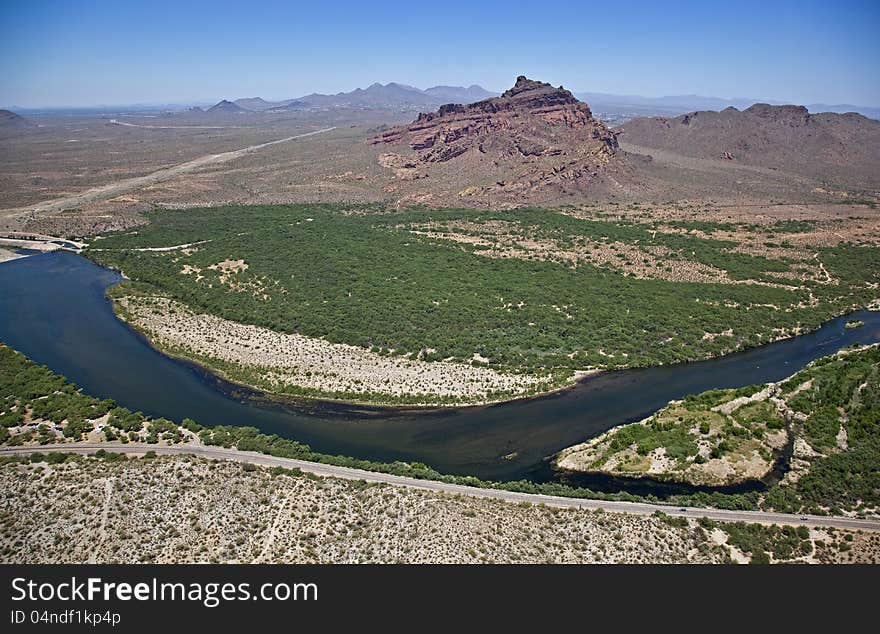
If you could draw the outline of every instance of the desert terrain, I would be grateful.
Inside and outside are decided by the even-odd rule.
[[[320,108],[245,110],[235,105],[214,111],[147,114],[31,115],[25,124],[4,124],[0,134],[0,229],[23,229],[74,238],[142,223],[141,212],[155,208],[326,201],[378,201],[400,207],[417,204],[438,207],[508,208],[529,205],[553,206],[585,203],[687,206],[706,206],[710,218],[729,216],[799,218],[822,212],[842,213],[837,207],[877,202],[875,139],[879,124],[860,115],[812,114],[785,105],[684,115],[677,118],[641,118],[611,129],[567,90],[522,77],[503,95],[467,105],[448,106],[429,112],[443,91],[402,108],[345,99],[318,101]],[[230,161],[210,161],[179,173],[173,168],[200,159],[331,127],[331,132],[246,153]],[[110,186],[162,170],[171,170],[160,182],[130,183],[124,193]],[[806,142],[825,151],[819,167],[800,157]],[[802,138],[782,133],[794,120],[804,130]],[[81,197],[94,187],[108,187],[102,195]],[[413,107],[427,109],[413,121]]]
[[[386,403],[482,403],[545,392],[595,370],[701,359],[803,333],[824,319],[878,301],[875,278],[880,223],[874,174],[880,159],[872,149],[880,124],[861,115],[809,114],[805,108],[759,104],[747,109],[634,119],[612,128],[566,89],[521,76],[499,97],[477,88],[419,90],[396,84],[274,103],[256,99],[224,100],[205,111],[56,116],[6,117],[0,140],[0,221],[8,260],[16,230],[88,239],[87,257],[151,284],[168,306],[152,311],[137,294],[121,299],[117,310],[158,345],[213,368],[227,377],[269,391]],[[324,233],[311,232],[295,206],[265,212],[263,205],[306,203],[326,202],[333,222],[314,222]],[[193,218],[167,222],[179,240],[153,231],[165,208]],[[540,271],[536,289],[524,282],[534,262],[552,266]],[[478,101],[435,107],[444,94]],[[444,211],[447,207],[481,209],[486,215]],[[442,212],[435,216],[410,212],[413,205]],[[642,308],[653,297],[650,321]],[[697,311],[704,328],[693,328]],[[352,282],[367,292],[353,294]]]
[[[4,460],[0,467],[3,525],[0,549],[4,562],[83,563],[145,562],[254,563],[712,563],[766,561],[842,563],[875,562],[880,554],[880,533],[828,529],[790,530],[754,525],[728,525],[659,516],[647,517],[596,511],[570,510],[456,496],[392,486],[313,477],[289,471],[192,458],[141,458],[127,459],[78,458],[61,462]]]
[[[375,127],[407,115],[390,112],[332,112],[323,113],[267,114],[262,113],[202,115],[184,113],[173,115],[31,116],[36,125],[0,136],[0,230],[24,230],[68,237],[84,236],[143,223],[141,212],[156,208],[214,205],[238,202],[317,200],[376,200],[378,195],[362,187],[363,170],[370,167],[369,158],[351,157],[351,149]],[[282,142],[251,152],[239,152],[222,161],[215,158],[220,155],[333,127],[318,140],[307,136],[291,142],[299,145],[294,152]],[[339,166],[339,172],[327,172],[329,165]],[[193,168],[180,170],[180,166],[195,162]],[[161,171],[161,179],[149,177]]]
[[[224,100],[206,112],[6,117],[0,140],[0,261],[18,256],[13,246],[21,231],[83,240],[85,257],[121,272],[132,280],[109,291],[119,315],[163,350],[201,363],[226,377],[273,393],[401,405],[483,404],[546,392],[593,371],[668,364],[714,357],[807,332],[827,319],[880,302],[880,220],[876,121],[777,105],[634,120],[612,128],[568,90],[520,76],[508,91],[467,104],[441,105],[394,84],[406,108],[374,107],[369,89],[351,97],[312,95],[316,107]],[[750,525],[545,508],[183,457],[3,459],[3,561],[125,561],[247,562],[779,562],[877,562],[877,533]],[[781,449],[793,441],[792,470],[764,493],[723,498],[738,508],[876,517],[876,434],[870,426],[878,363],[873,357],[861,363],[856,385],[822,375],[734,394],[704,394],[565,451],[556,464],[570,471],[661,477],[699,485],[731,484],[765,477]],[[9,369],[2,408],[2,443],[27,447],[60,441],[202,443],[325,460],[294,440],[147,417],[80,393],[73,385],[29,367],[37,392]],[[438,475],[425,465],[397,463],[372,467]]]

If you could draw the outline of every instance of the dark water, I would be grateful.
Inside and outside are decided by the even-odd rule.
[[[382,461],[401,460],[424,462],[443,472],[500,480],[524,478],[544,480],[553,476],[543,459],[567,446],[583,441],[617,425],[645,417],[672,399],[713,388],[737,387],[785,378],[811,361],[848,345],[880,342],[880,314],[864,311],[832,321],[814,333],[710,361],[673,366],[611,372],[594,377],[568,391],[537,399],[487,407],[414,413],[351,412],[327,404],[279,405],[241,392],[230,395],[210,374],[163,356],[114,317],[103,291],[120,277],[71,253],[53,252],[0,264],[0,340],[67,377],[88,393],[155,416],[179,420],[187,416],[207,425],[222,424],[249,425],[308,443],[317,451]],[[866,325],[855,329],[844,329],[847,319],[862,319]]]

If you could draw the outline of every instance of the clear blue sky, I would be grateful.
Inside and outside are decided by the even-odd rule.
[[[16,0],[3,0],[0,21],[0,105],[34,106],[196,102],[250,96],[289,98],[312,92],[336,92],[392,80],[419,86],[477,83],[494,90],[504,90],[519,73],[579,91],[651,95],[686,94],[773,99],[802,103],[880,104],[880,0],[687,2],[613,1],[585,2],[460,2],[456,0],[389,2],[277,2],[273,0],[174,2]]]

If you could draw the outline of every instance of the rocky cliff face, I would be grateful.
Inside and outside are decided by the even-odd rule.
[[[593,189],[601,189],[603,177],[619,168],[617,139],[614,133],[592,115],[589,107],[566,90],[520,76],[513,87],[499,96],[467,105],[448,104],[431,113],[421,114],[411,124],[390,129],[371,139],[370,143],[390,150],[380,156],[380,163],[395,170],[397,180],[420,180],[421,202],[439,197],[448,201],[451,192],[461,199],[492,195],[496,199],[520,197],[522,205],[538,200],[563,199],[569,190],[581,190],[592,182]],[[407,189],[399,185],[392,185],[391,190]]]
[[[467,105],[455,104],[442,105],[436,112],[419,115],[413,124],[392,129],[373,139],[373,143],[397,144],[406,142],[413,151],[432,150],[419,157],[424,162],[441,162],[480,147],[480,142],[490,135],[504,135],[509,137],[511,147],[524,156],[555,155],[564,153],[567,147],[582,153],[586,150],[612,156],[617,150],[616,137],[603,124],[594,118],[588,106],[575,98],[569,91],[519,76],[514,87],[497,97]]]

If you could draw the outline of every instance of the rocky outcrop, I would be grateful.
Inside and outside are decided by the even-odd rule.
[[[514,86],[499,96],[468,104],[445,104],[434,112],[420,114],[411,124],[385,130],[368,141],[374,145],[386,146],[423,171],[424,182],[420,186],[429,196],[438,195],[440,187],[453,183],[462,198],[482,195],[524,197],[521,203],[563,195],[566,189],[581,189],[620,167],[618,145],[615,133],[594,117],[588,105],[578,100],[566,89],[519,76]]]
[[[617,151],[617,142],[614,134],[593,116],[588,106],[575,98],[569,91],[519,76],[514,87],[499,96],[467,105],[449,104],[441,106],[436,112],[420,114],[412,124],[391,129],[374,138],[373,143],[395,144],[404,143],[416,151],[430,150],[419,158],[424,162],[442,162],[471,150],[486,152],[485,145],[481,151],[479,141],[493,135],[503,135],[509,137],[511,147],[524,156],[557,155],[565,153],[565,147],[579,153],[596,152],[610,156]],[[459,147],[451,152],[449,146],[454,144]]]

